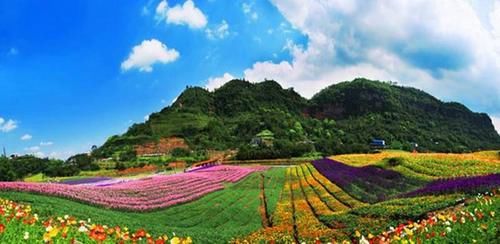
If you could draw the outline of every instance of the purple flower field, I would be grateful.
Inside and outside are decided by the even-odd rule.
[[[444,179],[434,181],[419,189],[403,195],[408,196],[429,195],[450,193],[459,192],[468,192],[487,191],[496,187],[500,186],[500,174],[492,174],[488,175],[471,177],[460,177],[456,178]]]
[[[358,167],[350,166],[340,162],[327,158],[313,161],[312,163],[317,170],[327,178],[357,199],[367,202],[377,202],[399,194],[413,190],[423,185],[425,183],[418,180],[407,177],[398,172],[373,166]]]
[[[73,185],[88,184],[95,183],[103,181],[111,180],[113,178],[107,177],[93,177],[91,178],[87,178],[74,180],[70,180],[59,182],[62,184]]]

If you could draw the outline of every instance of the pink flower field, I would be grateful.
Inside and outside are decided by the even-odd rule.
[[[157,175],[136,180],[124,181],[118,181],[113,184],[102,185],[98,184],[94,185],[69,185],[49,183],[5,182],[0,182],[0,190],[31,192],[47,195],[59,196],[116,209],[124,209],[136,211],[145,211],[159,208],[163,208],[197,199],[211,192],[223,189],[226,182],[234,183],[242,179],[252,173],[258,171],[266,170],[268,168],[263,166],[251,167],[229,166],[215,166],[213,167],[204,169],[193,172],[170,175]]]

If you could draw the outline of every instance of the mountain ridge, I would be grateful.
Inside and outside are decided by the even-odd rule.
[[[303,98],[292,88],[284,89],[276,81],[268,80],[257,83],[236,79],[229,81],[213,92],[200,87],[187,87],[172,104],[157,112],[151,114],[146,122],[132,125],[126,133],[111,137],[95,152],[96,156],[107,157],[116,152],[124,149],[131,150],[133,146],[171,136],[181,137],[185,139],[192,150],[200,150],[213,149],[217,150],[238,149],[242,152],[251,152],[247,158],[260,158],[259,151],[265,151],[267,156],[292,156],[313,151],[329,154],[367,151],[370,140],[376,138],[384,139],[392,148],[411,150],[415,143],[419,145],[418,149],[422,151],[453,152],[462,152],[486,149],[496,149],[500,147],[500,138],[487,114],[473,112],[465,106],[456,102],[444,102],[421,90],[410,87],[398,86],[393,83],[358,78],[351,81],[345,81],[328,86],[317,93],[310,99]],[[276,138],[273,146],[250,146],[252,139],[263,130],[271,130]],[[287,150],[295,153],[286,153]]]

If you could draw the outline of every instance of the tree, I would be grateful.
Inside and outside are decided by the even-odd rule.
[[[80,170],[88,171],[91,170],[98,170],[99,168],[99,166],[95,163],[93,162],[93,158],[87,154],[83,153],[85,154],[78,154],[71,157],[66,160],[67,163],[76,165]]]
[[[76,165],[71,163],[67,163],[61,160],[50,160],[48,163],[47,167],[44,169],[43,173],[48,176],[51,177],[61,177],[77,175],[80,171]]]
[[[43,171],[49,161],[49,159],[45,158],[44,159],[35,157],[36,156],[30,155],[23,155],[25,156],[21,156],[11,159],[10,160],[12,164],[15,168],[16,173],[18,178],[23,178],[26,176],[39,173]]]
[[[396,140],[394,140],[391,144],[391,146],[390,144],[391,149],[395,149],[399,150],[403,149],[403,145],[400,141]]]
[[[134,161],[136,158],[136,151],[130,146],[126,146],[128,147],[125,147],[124,151],[119,152],[118,155],[118,161],[124,162],[127,161]]]
[[[189,157],[191,153],[190,152],[188,149],[182,148],[174,148],[171,152],[172,157]]]
[[[117,162],[115,166],[115,169],[118,170],[125,170],[126,168],[125,164],[122,162]]]
[[[13,166],[11,162],[8,158],[4,157],[0,157],[0,181],[12,181],[17,179],[17,176]]]

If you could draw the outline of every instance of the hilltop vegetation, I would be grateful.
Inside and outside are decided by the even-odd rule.
[[[93,152],[95,157],[109,157],[118,151],[130,152],[135,145],[158,140],[163,137],[176,136],[184,138],[193,151],[211,149],[220,150],[239,149],[238,159],[290,157],[299,156],[312,152],[331,154],[358,152],[365,152],[369,150],[368,143],[375,138],[384,139],[390,148],[412,150],[414,142],[418,144],[418,151],[463,152],[490,149],[498,149],[500,145],[500,137],[495,130],[489,117],[483,113],[475,113],[459,103],[451,102],[443,102],[424,92],[413,88],[398,86],[389,82],[372,81],[365,79],[356,79],[349,82],[343,82],[327,87],[308,100],[302,97],[292,89],[283,89],[276,81],[268,80],[258,83],[252,83],[242,80],[233,80],[212,92],[199,87],[188,87],[173,104],[156,113],[151,114],[147,122],[132,125],[125,134],[111,137],[104,145]],[[272,143],[255,143],[255,136],[265,130],[271,131],[274,137]]]
[[[312,98],[308,113],[315,118],[328,118],[335,119],[338,123],[338,127],[353,133],[357,131],[361,141],[376,137],[385,139],[396,149],[405,148],[409,142],[417,142],[422,150],[427,150],[445,152],[449,150],[456,152],[498,147],[500,137],[496,132],[488,115],[483,113],[474,113],[460,103],[452,102],[443,102],[424,92],[413,88],[396,86],[391,84],[364,80],[356,80],[352,82],[345,82],[330,86],[320,92]]]

